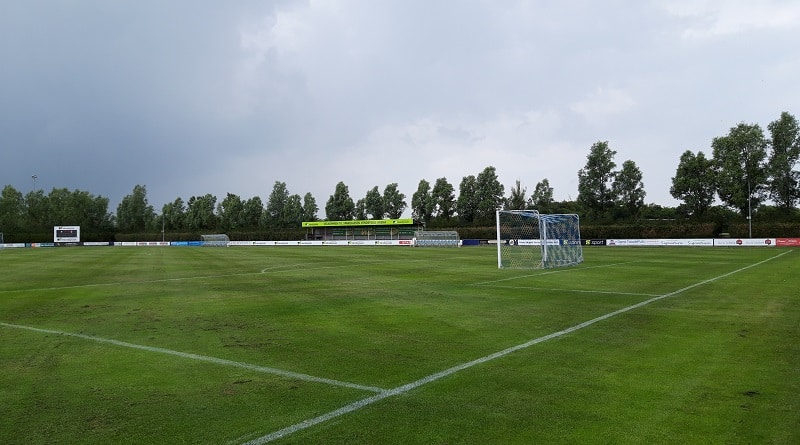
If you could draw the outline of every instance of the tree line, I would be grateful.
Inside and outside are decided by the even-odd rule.
[[[344,182],[339,182],[324,206],[324,219],[335,220],[398,218],[410,209],[412,217],[434,227],[492,226],[496,209],[537,209],[543,213],[579,213],[584,222],[607,224],[647,219],[705,221],[723,218],[762,216],[789,221],[798,217],[797,205],[800,200],[800,172],[795,170],[800,154],[800,126],[793,115],[783,112],[778,119],[767,125],[768,135],[756,124],[738,123],[726,135],[712,138],[710,158],[702,151],[686,150],[680,157],[670,189],[670,194],[682,203],[676,208],[647,204],[642,172],[633,160],[625,160],[618,169],[609,141],[598,141],[591,146],[584,165],[578,172],[578,195],[575,201],[556,201],[547,178],[539,180],[531,195],[518,179],[507,196],[494,166],[488,166],[476,175],[464,176],[456,189],[444,176],[433,183],[421,179],[408,207],[407,196],[399,191],[397,183],[390,183],[381,190],[377,185],[367,191],[365,197],[354,200]],[[179,197],[163,206],[159,212],[148,203],[146,185],[137,185],[122,199],[114,214],[108,210],[109,199],[84,191],[55,188],[46,195],[43,190],[33,190],[25,195],[8,184],[0,194],[0,234],[48,232],[54,225],[79,225],[86,231],[107,233],[245,231],[263,231],[298,228],[301,222],[318,220],[320,208],[310,192],[302,196],[290,193],[285,182],[276,181],[265,204],[258,195],[247,200],[229,192],[220,202],[211,194],[192,196],[186,201]]]

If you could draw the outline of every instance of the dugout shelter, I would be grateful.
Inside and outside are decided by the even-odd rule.
[[[306,240],[328,241],[351,240],[412,240],[416,232],[423,229],[423,223],[410,218],[399,218],[397,219],[373,220],[314,221],[302,222],[300,226],[306,230]]]

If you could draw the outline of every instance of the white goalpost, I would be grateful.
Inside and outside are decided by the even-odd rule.
[[[583,261],[578,214],[542,214],[534,210],[501,210],[496,212],[497,248],[498,268],[529,269],[549,268],[574,265]]]

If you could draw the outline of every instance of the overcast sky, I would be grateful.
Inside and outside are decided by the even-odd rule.
[[[35,187],[77,189],[110,198],[110,212],[138,184],[147,186],[148,200],[158,211],[164,203],[209,193],[221,200],[230,192],[246,199],[259,196],[266,202],[275,181],[285,182],[291,194],[313,193],[324,219],[324,206],[339,181],[344,181],[354,201],[364,197],[370,188],[396,182],[409,203],[421,179],[447,178],[457,191],[462,178],[494,165],[507,193],[518,179],[531,195],[537,182],[547,177],[558,201],[577,198],[577,176],[594,141],[608,141],[618,167],[630,158],[642,169],[647,204],[678,205],[668,191],[682,151],[711,153],[710,142],[740,122],[760,124],[764,129],[784,111],[800,115],[800,2],[794,0],[582,1],[561,0],[531,1],[330,0],[308,1],[0,0],[0,187],[9,184],[26,194]]]

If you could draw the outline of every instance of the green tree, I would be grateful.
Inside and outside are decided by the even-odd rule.
[[[343,181],[340,181],[335,188],[334,194],[330,196],[325,207],[326,215],[326,219],[331,220],[352,220],[355,213],[355,204],[350,196],[348,188]]]
[[[289,228],[300,228],[303,221],[303,215],[304,215],[302,203],[302,199],[299,194],[293,194],[288,197],[284,213],[284,227]]]
[[[217,219],[214,212],[216,201],[216,197],[210,194],[200,196],[193,196],[189,198],[187,208],[186,219],[187,229],[192,230],[213,230],[217,229]]]
[[[313,196],[309,191],[303,196],[303,221],[317,221],[317,214],[319,209]]]
[[[266,210],[266,222],[268,227],[279,228],[285,228],[290,226],[290,224],[286,218],[286,213],[289,197],[289,192],[285,182],[275,181],[272,191],[267,201]]]
[[[488,223],[495,220],[496,211],[502,207],[505,200],[504,193],[504,187],[499,181],[497,176],[495,167],[489,165],[476,177],[476,193],[477,197],[475,218],[476,222],[484,223]]]
[[[474,223],[477,212],[478,197],[477,192],[477,182],[474,175],[470,175],[463,177],[459,187],[459,194],[456,206],[458,214],[461,220],[466,223]]]
[[[529,207],[537,210],[541,213],[550,213],[554,202],[553,193],[553,188],[549,185],[549,179],[545,178],[536,184],[534,191],[529,200]]]
[[[517,179],[514,186],[510,189],[510,195],[504,207],[507,210],[523,210],[527,208],[528,203],[526,197],[527,189],[521,185],[521,181]]]
[[[355,213],[354,218],[357,220],[364,220],[368,219],[367,211],[366,206],[366,200],[367,199],[363,198],[356,201],[355,206]]]
[[[412,210],[412,218],[427,222],[431,219],[434,205],[431,193],[431,185],[427,180],[423,179],[419,182],[417,191],[412,196],[411,206]]]
[[[20,230],[25,224],[25,218],[26,214],[24,204],[24,199],[22,193],[10,185],[6,185],[0,194],[0,232],[10,232]]]
[[[73,211],[73,217],[77,225],[90,229],[98,229],[107,230],[111,229],[111,216],[108,211],[108,198],[100,196],[96,196],[86,191],[75,190],[71,193],[70,204]],[[152,211],[150,215],[156,215]]]
[[[220,228],[224,231],[239,230],[245,225],[244,220],[244,202],[237,194],[227,193],[226,197],[217,205],[217,214]]]
[[[766,197],[767,177],[765,165],[767,141],[760,126],[756,124],[739,123],[736,127],[731,128],[727,136],[717,137],[712,140],[713,153],[719,198],[726,205],[739,211],[742,216],[749,216],[751,209],[756,209]]]
[[[132,193],[123,197],[117,208],[116,218],[118,229],[124,232],[143,232],[147,226],[155,217],[155,213],[153,207],[148,204],[146,187],[143,185],[136,185],[133,189]],[[51,194],[51,210],[66,204],[62,197],[69,193],[64,189],[56,194],[55,188]],[[67,221],[72,219],[61,213],[60,219]],[[65,221],[59,224],[66,224]]]
[[[616,172],[612,186],[612,193],[615,199],[615,203],[619,206],[624,209],[628,216],[633,218],[638,217],[644,205],[644,199],[646,194],[642,180],[643,176],[640,170],[633,160],[626,160],[622,165],[621,171]]]
[[[371,215],[371,219],[379,220],[383,218],[386,212],[383,195],[380,192],[378,186],[375,186],[368,191],[363,201],[364,211],[362,216]]]
[[[696,155],[688,149],[681,156],[675,175],[672,179],[672,185],[669,193],[676,199],[683,201],[683,205],[686,209],[688,214],[695,218],[703,218],[713,202],[716,191],[715,180],[715,174],[712,160],[706,158],[704,153],[700,150]]]
[[[29,192],[25,197],[26,221],[30,230],[35,231],[52,229],[52,225],[50,219],[50,206],[49,197],[45,195],[43,190],[40,189]]]
[[[407,206],[404,194],[399,192],[397,183],[391,183],[386,186],[383,193],[383,198],[385,214],[388,218],[396,219],[401,217]]]
[[[454,216],[456,205],[454,190],[453,186],[449,183],[445,177],[437,179],[431,192],[432,206],[432,215],[436,218],[442,219],[448,221]]]
[[[178,197],[171,203],[164,204],[162,207],[162,217],[164,218],[163,223],[165,230],[187,230],[186,217],[187,208],[182,198]]]
[[[771,150],[767,166],[769,177],[769,196],[784,215],[790,214],[800,199],[800,172],[794,170],[800,156],[800,126],[796,118],[787,112],[783,112],[779,119],[767,125],[771,136],[770,142]]]
[[[242,213],[242,222],[244,227],[248,229],[256,229],[261,226],[264,216],[265,211],[261,197],[256,196],[245,201]]]
[[[616,165],[613,159],[617,152],[610,149],[607,141],[599,141],[591,146],[586,165],[578,173],[578,203],[584,207],[592,217],[597,218],[607,217],[609,210],[614,206],[614,197],[612,189]]]

